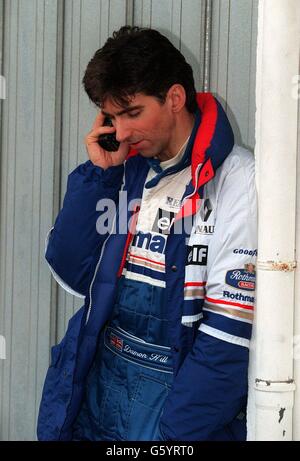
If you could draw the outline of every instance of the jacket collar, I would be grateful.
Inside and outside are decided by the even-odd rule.
[[[198,110],[195,115],[195,120],[193,128],[187,145],[185,149],[184,155],[178,163],[158,172],[157,175],[145,184],[145,188],[150,188],[156,186],[160,179],[164,177],[180,171],[185,168],[191,165],[191,161],[193,145],[195,140],[198,128],[200,123],[201,117],[200,111]],[[153,159],[149,159],[150,161],[150,165],[152,168],[151,160]]]
[[[197,93],[197,99],[198,109],[196,113],[194,126],[184,155],[179,163],[162,171],[157,168],[158,174],[148,182],[145,187],[150,188],[156,185],[162,177],[172,174],[191,165],[191,171],[193,190],[192,196],[196,195],[199,199],[199,194],[206,183],[214,177],[216,169],[220,166],[232,150],[234,143],[234,137],[232,129],[228,119],[222,107],[215,97],[210,93]],[[129,153],[127,158],[138,154],[138,151],[132,149]]]

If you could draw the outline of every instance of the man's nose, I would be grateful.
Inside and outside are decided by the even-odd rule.
[[[130,139],[131,131],[130,127],[125,123],[121,121],[116,121],[115,125],[116,131],[116,138],[118,142],[124,142]]]

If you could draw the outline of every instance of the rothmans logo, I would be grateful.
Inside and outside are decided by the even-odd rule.
[[[255,298],[251,296],[245,295],[244,295],[241,293],[232,293],[228,291],[224,290],[223,293],[223,297],[225,298],[229,298],[235,300],[242,301],[246,302],[253,303]]]
[[[231,270],[226,273],[225,282],[226,284],[238,289],[248,291],[255,291],[255,275],[254,266],[251,264],[247,264],[245,267],[248,269],[239,269]]]

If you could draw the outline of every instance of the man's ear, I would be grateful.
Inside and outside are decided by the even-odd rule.
[[[184,87],[180,84],[173,84],[169,89],[167,95],[168,101],[170,105],[172,112],[176,113],[180,112],[185,105],[186,101],[186,93]]]

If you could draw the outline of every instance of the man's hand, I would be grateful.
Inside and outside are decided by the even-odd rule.
[[[122,165],[129,151],[129,145],[124,142],[120,143],[119,149],[114,152],[110,152],[103,149],[98,143],[100,134],[115,133],[115,127],[103,126],[103,124],[105,117],[100,111],[94,122],[92,129],[85,138],[85,142],[88,155],[90,159],[93,164],[99,166],[104,169],[106,169],[112,166]]]

